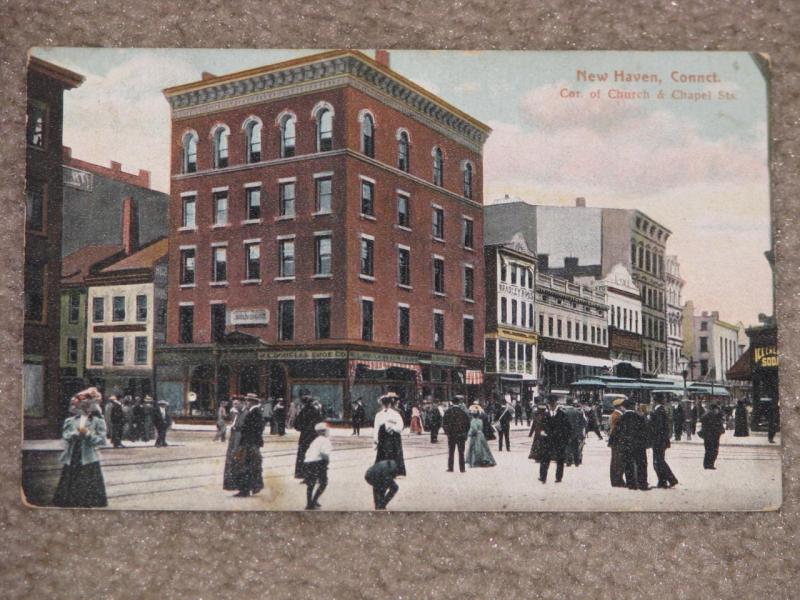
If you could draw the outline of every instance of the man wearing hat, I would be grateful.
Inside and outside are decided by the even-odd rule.
[[[116,395],[112,395],[108,397],[109,419],[109,425],[111,442],[114,448],[120,448],[124,447],[122,442],[124,423],[124,413],[123,408]]]
[[[556,463],[556,483],[561,482],[563,476],[566,451],[572,432],[572,428],[568,417],[558,405],[558,396],[550,395],[548,402],[548,408],[544,415],[541,437],[543,441],[540,464],[540,474],[539,479],[542,483],[546,483],[549,465],[553,459]]]
[[[300,432],[298,444],[298,449],[295,466],[295,478],[300,479],[304,479],[303,467],[307,450],[316,437],[315,426],[323,420],[320,412],[314,404],[313,399],[308,390],[301,390],[301,402],[302,406],[295,418],[293,425],[295,429]]]
[[[715,463],[719,450],[719,441],[721,436],[725,431],[722,414],[718,404],[712,404],[711,410],[705,413],[701,418],[702,429],[699,434],[703,439],[705,450],[703,465],[705,469],[716,470]]]
[[[653,439],[653,467],[658,479],[657,487],[662,488],[673,487],[678,484],[678,480],[674,475],[666,461],[666,449],[670,447],[670,443],[671,433],[665,406],[665,398],[663,394],[657,394],[655,400],[656,405],[649,416]]]
[[[251,494],[257,494],[264,486],[263,480],[261,448],[263,447],[263,439],[264,421],[260,406],[260,399],[254,393],[247,393],[244,398],[245,403],[243,420],[241,426],[241,436],[235,459],[235,483],[239,491],[234,497],[245,497]]]
[[[471,420],[466,408],[463,403],[463,396],[457,395],[453,398],[457,403],[450,406],[443,415],[442,424],[443,429],[448,438],[448,472],[454,472],[454,457],[456,448],[458,449],[459,461],[459,469],[461,473],[465,473],[465,446],[468,435]]]
[[[324,422],[319,422],[314,425],[315,437],[306,452],[303,465],[304,481],[307,487],[307,501],[306,510],[314,510],[322,508],[318,501],[327,486],[328,480],[327,475],[332,446],[329,436],[328,425]]]
[[[617,427],[620,417],[625,411],[623,398],[616,398],[612,403],[614,409],[610,415],[608,444],[611,449],[610,478],[612,487],[625,487],[624,474],[624,464],[621,447]]]
[[[168,403],[164,400],[159,400],[155,409],[153,410],[152,415],[153,424],[156,430],[156,436],[155,447],[165,447],[168,445],[166,441],[166,436],[168,428],[172,425],[172,419],[168,410]]]
[[[624,401],[625,412],[620,416],[615,432],[619,437],[619,442],[623,459],[626,483],[629,489],[649,490],[647,468],[647,460],[646,449],[649,443],[649,428],[645,417],[636,411],[636,403],[634,399],[629,398]]]

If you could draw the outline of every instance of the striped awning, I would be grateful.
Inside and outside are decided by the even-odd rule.
[[[417,380],[421,380],[422,373],[421,365],[412,363],[395,362],[391,361],[357,360],[350,360],[350,378],[354,380],[357,367],[361,365],[370,370],[385,370],[389,368],[399,368],[409,370],[415,372]]]
[[[466,385],[479,385],[483,384],[483,372],[479,370],[466,370]]]

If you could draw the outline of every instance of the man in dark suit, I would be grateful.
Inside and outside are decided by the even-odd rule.
[[[241,427],[241,436],[235,459],[236,463],[236,485],[239,492],[234,496],[239,497],[245,497],[251,494],[256,494],[264,488],[263,482],[261,449],[263,445],[263,434],[265,423],[260,406],[260,400],[255,394],[249,393],[245,396],[245,411]]]
[[[504,406],[497,409],[498,411],[496,420],[499,444],[499,451],[502,451],[503,447],[503,442],[505,439],[506,450],[510,452],[510,432],[511,422],[515,415],[515,408],[509,396]]]
[[[675,405],[672,412],[673,422],[674,435],[676,441],[680,441],[683,433],[684,427],[684,413],[682,403],[678,401]]]
[[[156,447],[167,447],[166,437],[167,431],[172,424],[172,419],[168,409],[168,403],[163,400],[159,400],[156,407],[152,412],[153,423],[157,433],[155,444]]]
[[[365,409],[361,397],[358,397],[354,403],[352,409],[352,428],[353,430],[352,435],[356,436],[360,436],[360,432],[365,416]]]
[[[433,401],[429,411],[428,421],[428,425],[430,432],[430,443],[438,443],[438,432],[442,425],[443,414],[437,401]]]
[[[542,440],[539,481],[545,484],[551,460],[556,461],[556,482],[560,482],[563,477],[566,450],[572,434],[572,428],[568,417],[558,405],[558,396],[550,396],[547,409],[544,414],[541,435]]]
[[[653,441],[653,467],[658,479],[657,487],[662,488],[673,487],[678,484],[678,480],[674,475],[666,461],[665,457],[666,449],[670,447],[670,442],[671,434],[663,395],[657,395],[655,401],[656,405],[650,415],[650,424]]]
[[[116,395],[109,396],[109,401],[111,405],[110,410],[110,421],[109,425],[111,441],[114,448],[123,448],[122,441],[125,418],[123,408]]]
[[[701,418],[702,429],[700,434],[704,441],[705,452],[704,457],[704,469],[715,470],[715,462],[717,458],[719,450],[719,441],[721,436],[725,431],[723,420],[722,412],[717,404],[713,404],[710,411],[705,413]]]
[[[465,472],[465,445],[470,426],[470,417],[464,404],[462,396],[455,396],[456,403],[450,406],[443,415],[442,424],[444,431],[448,438],[448,472],[453,472],[454,468],[454,456],[456,448],[458,449],[459,459],[459,468],[461,473]]]
[[[647,462],[646,449],[650,443],[649,426],[644,416],[636,410],[636,401],[630,398],[625,401],[624,405],[627,410],[619,417],[617,427],[624,466],[626,484],[629,489],[638,489],[645,491],[650,489],[647,478]]]
[[[316,437],[315,425],[323,420],[321,413],[316,407],[310,394],[304,389],[301,395],[302,407],[295,418],[294,424],[294,428],[300,432],[295,468],[295,473],[294,477],[298,479],[304,479],[303,467],[306,451]]]

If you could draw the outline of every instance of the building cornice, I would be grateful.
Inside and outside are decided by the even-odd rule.
[[[62,82],[65,88],[70,89],[80,86],[85,80],[84,76],[44,60],[38,58],[33,56],[29,56],[28,69],[39,73]]]

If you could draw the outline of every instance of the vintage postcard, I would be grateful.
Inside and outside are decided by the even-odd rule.
[[[28,67],[25,281],[23,495],[29,506],[161,510],[506,511],[758,511],[779,509],[782,495],[777,351],[770,205],[767,56],[737,52],[485,52],[370,50],[229,50],[33,48]]]

